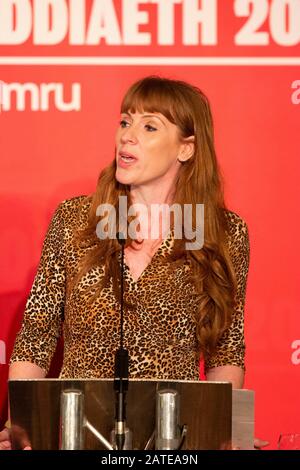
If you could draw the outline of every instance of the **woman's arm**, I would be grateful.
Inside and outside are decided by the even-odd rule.
[[[246,289],[249,264],[250,250],[248,228],[246,223],[234,212],[227,213],[229,225],[229,243],[228,248],[233,267],[236,277],[237,286],[235,298],[235,307],[233,311],[231,324],[220,339],[214,352],[205,358],[205,372],[208,380],[227,380],[233,382],[233,388],[240,388],[243,386],[244,370],[244,354],[245,350],[244,333],[244,310]]]
[[[243,388],[244,378],[244,370],[240,367],[233,365],[223,365],[225,366],[220,366],[209,369],[206,372],[206,377],[208,381],[221,381],[232,382],[232,389],[239,389]]]
[[[66,215],[63,202],[56,210],[48,229],[44,242],[41,258],[31,291],[27,301],[21,328],[17,336],[10,362],[9,379],[34,379],[45,378],[61,332],[65,297],[65,223]],[[11,448],[9,423],[0,434],[0,450],[7,450]],[[24,443],[24,448],[29,448],[27,443]]]
[[[47,373],[61,333],[64,312],[66,276],[65,261],[66,254],[65,239],[65,225],[68,214],[68,208],[62,203],[57,208],[50,224],[44,241],[42,253],[38,269],[27,301],[21,328],[17,335],[10,361],[11,373],[23,374],[27,371],[30,375],[39,369],[38,374]],[[15,362],[17,364],[16,368],[12,367]],[[25,375],[21,378],[32,378]]]
[[[13,380],[16,379],[34,379],[45,378],[46,374],[46,372],[40,367],[33,363],[26,361],[19,361],[11,364],[9,368],[9,379]]]

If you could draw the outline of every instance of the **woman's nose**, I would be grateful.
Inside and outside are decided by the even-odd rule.
[[[121,134],[121,141],[125,143],[129,142],[130,143],[136,143],[137,141],[137,133],[133,126],[131,126],[127,128],[124,128],[122,133]]]

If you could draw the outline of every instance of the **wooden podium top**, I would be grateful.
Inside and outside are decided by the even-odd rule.
[[[187,434],[183,449],[195,450],[208,449],[222,449],[230,447],[232,432],[232,383],[220,382],[150,380],[130,379],[126,402],[127,417],[126,422],[133,435],[133,449],[143,450],[155,427],[155,413],[156,393],[158,389],[166,388],[177,390],[180,396],[180,425],[187,425]],[[77,380],[45,379],[36,379],[32,380],[9,380],[9,389],[13,445],[15,449],[22,447],[22,440],[28,439],[35,450],[52,450],[59,449],[60,401],[62,391],[69,390],[79,390],[83,392],[85,413],[87,419],[106,439],[110,441],[110,434],[114,426],[115,406],[115,396],[113,388],[113,379]],[[104,450],[100,442],[86,429],[84,448]]]

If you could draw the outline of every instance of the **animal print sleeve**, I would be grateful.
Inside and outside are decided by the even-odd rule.
[[[65,272],[64,259],[65,255],[64,244],[65,221],[64,212],[64,203],[61,203],[56,210],[48,229],[44,242],[40,262],[26,306],[21,329],[17,335],[10,363],[18,361],[28,361],[34,363],[43,369],[47,373],[56,347],[57,341],[61,333],[61,328],[63,315],[65,292]]]
[[[247,224],[234,212],[228,211],[227,216],[229,219],[229,251],[230,255],[236,275],[237,285],[235,304],[236,305],[232,320],[232,324],[224,334],[220,341],[214,354],[206,360],[205,369],[226,365],[235,365],[245,369],[244,360],[245,347],[244,336],[244,311],[246,287],[249,265],[249,257],[250,253],[248,229]]]

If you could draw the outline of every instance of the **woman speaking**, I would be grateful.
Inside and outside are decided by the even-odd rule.
[[[227,209],[225,205],[219,168],[215,153],[212,116],[208,100],[199,89],[185,82],[150,76],[133,84],[126,93],[121,106],[121,117],[116,133],[115,159],[100,175],[95,193],[63,201],[56,210],[45,239],[39,266],[27,304],[21,329],[17,336],[11,360],[9,375],[11,379],[46,377],[59,337],[63,334],[64,352],[60,378],[111,378],[114,374],[114,356],[119,343],[120,327],[120,280],[121,248],[115,233],[126,231],[124,274],[124,344],[130,354],[129,378],[142,378],[182,380],[199,380],[199,360],[204,359],[207,380],[232,382],[234,388],[242,388],[244,375],[244,339],[243,316],[249,259],[249,242],[247,225],[237,214]],[[176,215],[171,215],[169,224],[164,223],[167,211],[161,211],[158,217],[152,217],[154,207],[177,207]],[[9,430],[4,430],[0,435],[0,446],[9,448]],[[127,217],[120,217],[120,200],[126,201]],[[203,243],[198,243],[197,234],[203,230]],[[203,208],[203,219],[198,220],[199,207]],[[118,217],[106,216],[113,209]]]

